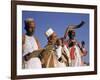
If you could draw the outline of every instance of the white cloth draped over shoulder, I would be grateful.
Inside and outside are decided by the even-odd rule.
[[[25,35],[25,41],[23,49],[23,57],[27,54],[33,52],[34,50],[38,50],[38,45],[34,36],[29,36]],[[29,59],[31,60],[25,61],[24,59],[24,68],[27,69],[40,68],[42,68],[40,59],[38,57],[34,57],[34,58]]]
[[[56,50],[56,54],[58,59],[62,56],[62,51],[63,47],[62,46],[58,46]],[[66,67],[66,64],[63,62],[59,62],[58,60],[57,67]]]

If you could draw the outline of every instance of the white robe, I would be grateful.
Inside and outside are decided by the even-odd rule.
[[[29,36],[25,35],[25,42],[23,52],[23,56],[24,56],[29,53],[33,52],[34,50],[38,50],[38,46],[36,41],[34,37],[35,36]],[[34,57],[34,58],[29,59],[31,60],[25,61],[24,59],[24,68],[27,69],[40,68],[42,68],[40,59],[38,57]]]

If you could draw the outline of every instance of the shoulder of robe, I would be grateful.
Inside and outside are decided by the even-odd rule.
[[[35,35],[34,37],[38,45],[38,48],[42,48],[41,47],[40,43],[37,37]]]
[[[53,45],[46,45],[46,49],[49,50],[53,50]]]

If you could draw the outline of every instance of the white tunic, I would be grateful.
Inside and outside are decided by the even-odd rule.
[[[34,37],[35,36],[29,36],[25,35],[25,42],[23,52],[23,56],[24,56],[29,53],[33,52],[34,50],[38,50],[38,46],[36,41]],[[41,68],[41,62],[39,58],[38,57],[34,57],[34,58],[29,59],[31,60],[25,61],[24,60],[24,65],[25,69],[30,69],[37,68]]]

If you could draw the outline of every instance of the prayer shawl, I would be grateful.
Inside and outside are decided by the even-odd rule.
[[[56,51],[57,57],[60,61],[61,62],[65,64],[67,66],[69,66],[69,52],[65,45],[63,46],[57,46],[57,47]]]

